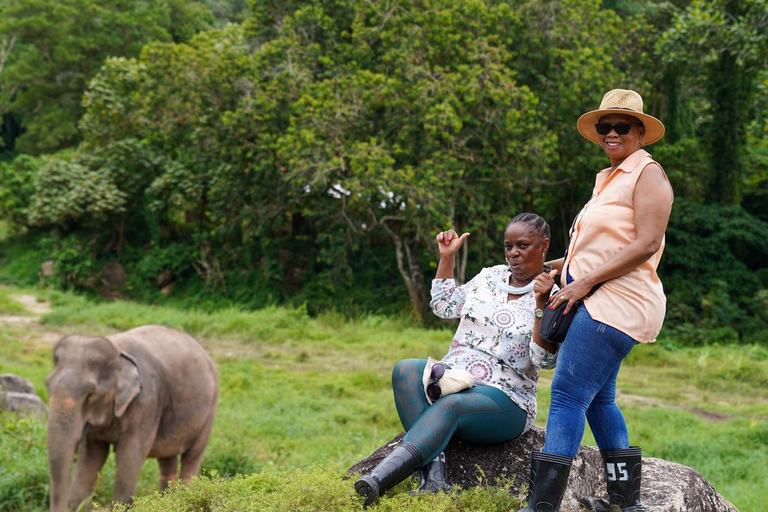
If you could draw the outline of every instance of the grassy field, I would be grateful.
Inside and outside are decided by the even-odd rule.
[[[53,310],[37,322],[0,322],[0,373],[17,373],[34,382],[37,392],[47,400],[43,379],[51,369],[52,344],[65,333],[103,334],[151,323],[169,325],[195,335],[218,363],[221,392],[216,422],[204,464],[204,477],[161,496],[154,493],[158,476],[156,462],[146,461],[138,490],[137,511],[198,510],[301,510],[334,511],[360,510],[361,500],[353,494],[351,482],[339,478],[351,466],[401,431],[391,396],[389,375],[394,362],[407,357],[442,357],[450,341],[451,328],[426,330],[401,319],[367,316],[349,320],[331,312],[312,319],[301,309],[271,308],[255,312],[228,310],[211,314],[119,302],[96,304],[76,295],[0,287],[0,316],[25,314],[14,297],[30,292],[51,303]],[[704,475],[718,491],[742,511],[762,511],[768,486],[768,351],[763,346],[679,348],[664,340],[654,345],[636,348],[619,375],[620,402],[629,425],[632,443],[642,446],[645,454],[689,465]],[[47,509],[47,468],[44,423],[7,414],[0,416],[0,458],[0,511],[42,512]],[[382,500],[375,510],[515,510],[520,502],[506,491],[503,481],[500,486],[453,495],[411,499],[404,488]],[[97,485],[95,501],[108,502],[114,477],[114,462],[110,459]],[[545,426],[551,372],[543,372],[538,425]],[[594,444],[587,430],[584,443]]]

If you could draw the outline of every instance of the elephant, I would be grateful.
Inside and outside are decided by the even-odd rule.
[[[70,335],[63,337],[53,349],[54,368],[44,381],[49,392],[48,453],[50,484],[50,512],[61,512],[76,508],[91,495],[99,472],[106,461],[112,444],[115,453],[116,475],[112,500],[116,503],[131,503],[145,458],[157,458],[160,471],[160,490],[164,490],[171,481],[179,479],[179,456],[181,456],[181,479],[184,483],[200,471],[203,456],[213,425],[218,396],[218,378],[214,363],[198,342],[189,335],[165,326],[147,325],[104,337],[96,336]],[[70,471],[76,450],[78,455],[74,476],[70,487]]]

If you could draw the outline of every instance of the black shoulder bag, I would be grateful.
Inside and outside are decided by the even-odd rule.
[[[551,310],[547,307],[544,308],[542,318],[540,319],[539,334],[540,338],[551,343],[559,344],[564,341],[573,318],[584,299],[594,294],[603,283],[597,283],[588,293],[585,297],[574,303],[567,315],[562,315],[568,302],[561,302]],[[580,215],[576,215],[568,234],[572,234],[574,228]],[[563,266],[567,259],[568,250],[566,250],[563,259]],[[561,277],[561,279],[566,279],[567,270]]]
[[[579,307],[585,298],[589,297],[594,294],[603,283],[599,283],[593,287],[585,297],[574,303],[567,315],[562,315],[568,302],[564,301],[560,302],[554,309],[544,308],[538,331],[541,339],[548,342],[558,344],[562,343],[566,336],[571,323]]]

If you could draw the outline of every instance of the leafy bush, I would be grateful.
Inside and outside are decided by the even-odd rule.
[[[95,255],[91,250],[90,246],[94,239],[88,239],[88,232],[80,232],[60,237],[53,235],[44,236],[39,239],[39,245],[42,250],[54,263],[55,277],[59,285],[65,289],[73,288],[95,274],[98,267],[98,262]]]
[[[354,479],[348,478],[341,469],[325,466],[315,466],[310,468],[285,470],[265,469],[255,474],[224,478],[216,472],[210,472],[207,476],[195,478],[190,485],[174,485],[165,493],[139,498],[130,509],[135,512],[186,511],[215,510],[219,512],[283,512],[287,511],[360,512],[363,499],[355,493],[353,487]],[[367,510],[390,511],[408,510],[415,512],[472,512],[481,510],[485,512],[503,512],[514,510],[523,505],[521,498],[510,494],[511,480],[501,480],[494,486],[472,489],[459,493],[453,492],[414,497],[407,493],[413,486],[413,481],[408,480],[381,498],[378,504]],[[114,512],[125,512],[129,508],[117,505]]]
[[[156,280],[159,274],[165,271],[170,271],[177,275],[182,274],[192,268],[192,262],[195,251],[194,247],[191,243],[173,242],[165,246],[153,246],[143,254],[141,259],[135,267],[139,278],[152,282]]]
[[[16,229],[22,228],[27,225],[28,206],[35,191],[34,182],[40,168],[44,163],[42,159],[23,154],[8,162],[0,161],[0,218],[10,220]]]
[[[768,329],[768,310],[765,306],[768,283],[766,274],[760,271],[768,259],[768,224],[753,216],[739,206],[725,207],[713,205],[698,205],[680,198],[674,206],[667,234],[667,244],[660,271],[668,295],[666,325],[672,336],[679,337],[683,342],[695,345],[753,340],[767,342],[764,334]]]
[[[80,225],[92,225],[102,223],[112,215],[126,211],[126,194],[118,188],[109,175],[82,162],[75,156],[59,153],[55,156],[46,158],[45,163],[36,175],[34,184],[35,192],[31,199],[29,207],[29,224],[37,225],[63,226],[69,228]]]
[[[9,283],[23,285],[34,285],[38,283],[41,266],[46,260],[50,259],[50,255],[47,250],[40,247],[38,234],[27,233],[22,235],[15,235],[5,240],[0,245],[0,275]]]

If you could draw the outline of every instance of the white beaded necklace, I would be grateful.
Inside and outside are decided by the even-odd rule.
[[[527,293],[533,289],[535,284],[535,279],[525,285],[521,287],[515,287],[508,284],[506,279],[502,277],[499,282],[498,286],[501,290],[506,292],[510,294],[519,295],[523,295]]]

